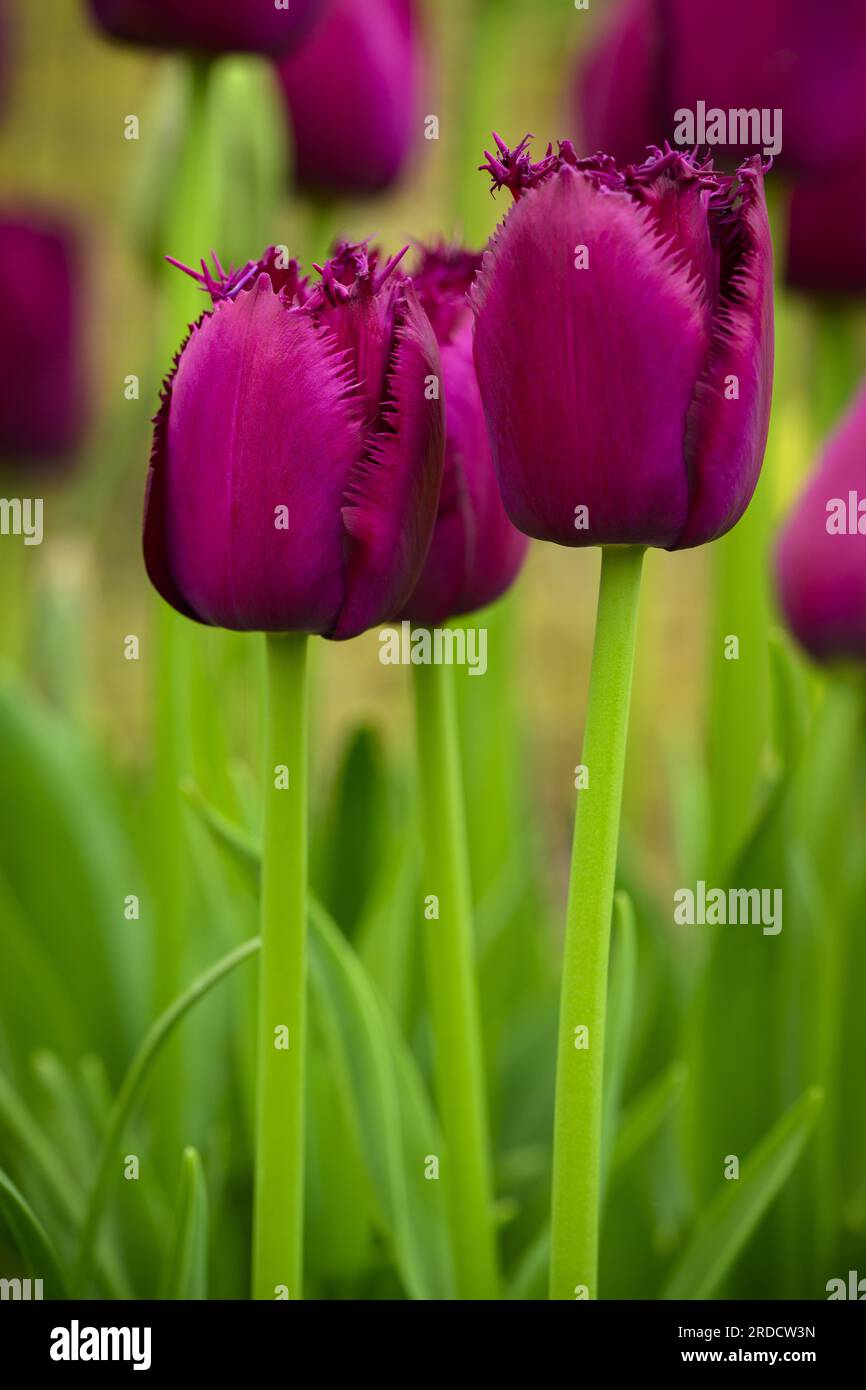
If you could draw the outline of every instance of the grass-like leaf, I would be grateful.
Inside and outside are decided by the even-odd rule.
[[[168,1300],[205,1300],[207,1296],[208,1214],[206,1183],[201,1159],[196,1149],[187,1147],[182,1158],[179,1188],[172,1231],[160,1285],[159,1297]]]
[[[43,1281],[43,1297],[47,1299],[64,1299],[68,1297],[68,1284],[55,1248],[44,1227],[23,1195],[4,1171],[0,1170],[0,1209],[29,1276]]]
[[[723,1189],[710,1204],[698,1222],[692,1238],[669,1278],[661,1297],[668,1300],[688,1299],[699,1300],[712,1297],[798,1161],[817,1118],[824,1096],[819,1088],[810,1088],[782,1118],[744,1163],[739,1179],[726,1181]]]

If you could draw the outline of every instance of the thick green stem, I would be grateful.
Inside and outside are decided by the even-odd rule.
[[[458,1293],[462,1299],[494,1299],[500,1295],[493,1216],[491,1167],[477,981],[475,968],[470,881],[451,666],[413,666],[422,824],[425,847],[425,899],[438,901],[438,914],[423,921],[429,1000],[434,1040],[437,1093],[445,1146],[442,1177],[445,1182]]]
[[[261,897],[261,936],[258,1085],[253,1248],[253,1296],[258,1299],[302,1297],[306,1008],[307,793],[307,742],[306,639],[305,635],[268,636],[265,796],[265,809]]]
[[[598,1252],[604,1044],[609,949],[643,549],[630,547],[603,550],[597,621],[582,762],[588,773],[588,785],[579,795],[574,831],[560,1011],[554,1132],[550,1295],[552,1299],[598,1298]]]

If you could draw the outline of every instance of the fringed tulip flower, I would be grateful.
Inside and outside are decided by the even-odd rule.
[[[577,159],[568,141],[533,165],[525,142],[511,151],[501,141],[488,166],[496,186],[508,186],[517,201],[494,236],[473,293],[476,316],[475,358],[503,500],[513,523],[530,536],[566,545],[631,544],[679,549],[711,541],[732,528],[748,505],[759,476],[768,431],[773,369],[772,255],[760,162],[752,160],[731,177],[678,152],[653,152],[644,164],[620,169],[609,156]]]
[[[334,0],[305,46],[279,64],[279,75],[292,128],[297,182],[303,188],[335,196],[376,194],[391,185],[402,172],[418,130],[421,55],[414,0]]]
[[[0,398],[0,459],[9,464],[29,460],[41,463],[66,459],[79,442],[84,422],[84,386],[81,366],[80,297],[78,258],[73,238],[68,229],[35,216],[0,214],[0,378],[4,384]]]
[[[92,17],[109,36],[131,43],[151,47],[190,50],[209,53],[242,52],[277,54],[292,48],[304,38],[323,7],[324,0],[295,0],[279,5],[273,0],[89,0]]]
[[[622,162],[640,159],[646,146],[674,138],[678,124],[683,132],[683,146],[708,144],[736,165],[750,152],[772,153],[784,171],[810,175],[825,174],[866,146],[866,130],[862,94],[866,80],[866,9],[860,0],[835,0],[831,5],[816,5],[813,0],[728,0],[723,4],[701,4],[691,0],[623,0],[613,18],[580,66],[575,85],[576,117],[585,149],[606,149]],[[683,115],[694,117],[694,131],[687,131]]]
[[[435,335],[410,283],[393,274],[397,257],[382,268],[363,245],[343,246],[321,272],[321,283],[310,289],[293,263],[281,270],[273,253],[235,274],[203,270],[199,277],[214,305],[198,322],[176,360],[157,420],[147,495],[143,546],[150,578],[163,597],[179,611],[202,622],[234,629],[316,633],[335,638],[350,638],[399,611],[417,581],[429,547],[438,504],[443,456],[443,411],[427,384],[442,372]]]
[[[590,781],[577,802],[561,986],[552,1175],[550,1294],[553,1299],[598,1298],[598,1243],[602,1186],[602,1133],[607,972],[642,564],[646,546],[680,549],[711,541],[733,527],[748,504],[758,479],[768,431],[773,361],[772,253],[759,158],[727,177],[687,154],[655,149],[643,164],[621,167],[607,154],[579,160],[568,141],[533,164],[526,140],[512,151],[498,137],[484,169],[517,200],[492,240],[472,293],[476,317],[475,360],[503,502],[513,523],[531,536],[569,546],[602,545],[598,614],[581,764]],[[575,1056],[576,1020],[590,1039],[590,1050]]]
[[[788,625],[804,648],[819,662],[866,661],[866,430],[866,388],[862,389],[847,417],[827,445],[825,455],[783,529],[776,555],[776,572],[780,601]]]
[[[499,494],[472,354],[472,317],[467,295],[482,260],[482,255],[444,247],[425,251],[412,279],[438,339],[442,362],[446,426],[445,464],[439,511],[430,550],[423,572],[401,616],[424,626],[434,627],[452,617],[481,609],[499,597],[513,582],[525,558],[528,541],[508,520]]]

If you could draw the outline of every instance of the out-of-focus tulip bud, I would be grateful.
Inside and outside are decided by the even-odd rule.
[[[277,54],[292,48],[304,38],[323,7],[324,0],[292,0],[278,5],[274,0],[88,0],[93,18],[110,36],[127,42],[150,47],[190,50],[209,53],[246,52]]]
[[[417,128],[421,54],[413,0],[334,0],[304,47],[279,64],[279,74],[293,133],[298,186],[330,195],[367,195],[383,191],[398,178],[408,158]]]
[[[866,661],[866,411],[866,386],[837,431],[829,440],[825,454],[783,529],[776,553],[776,575],[782,609],[789,627],[806,650],[820,662]]]
[[[645,146],[669,139],[684,147],[709,145],[714,156],[738,163],[749,153],[771,154],[785,172],[815,176],[829,172],[866,147],[866,123],[862,95],[866,79],[866,7],[858,0],[835,0],[832,5],[816,5],[813,0],[726,0],[725,5],[699,4],[692,0],[623,0],[612,22],[580,65],[575,87],[576,115],[584,148],[608,150],[621,162],[641,159]]]
[[[476,313],[475,360],[504,504],[514,524],[531,536],[568,545],[641,544],[673,549],[694,546],[721,536],[739,520],[756,487],[767,439],[773,375],[773,288],[772,255],[760,160],[750,161],[731,177],[678,152],[656,150],[644,164],[620,169],[608,155],[579,160],[568,141],[533,165],[525,141],[513,151],[497,140],[497,153],[487,158],[495,186],[509,186],[517,201],[494,235],[472,295]]]
[[[445,393],[446,443],[442,491],[433,542],[420,580],[400,616],[423,626],[436,626],[455,616],[476,611],[500,597],[515,579],[528,549],[528,539],[512,526],[501,503],[472,354],[472,317],[467,295],[483,257],[454,247],[426,249],[412,279],[439,341]]]
[[[7,464],[28,460],[38,463],[62,461],[77,447],[85,417],[80,314],[81,302],[77,253],[73,237],[67,228],[43,218],[0,213],[0,377],[0,457]]]
[[[798,183],[793,188],[789,204],[785,277],[789,287],[809,293],[821,295],[866,295],[866,209],[863,192],[866,175],[866,157],[828,180]]]
[[[411,285],[394,273],[398,256],[381,268],[364,244],[345,246],[321,269],[321,282],[311,289],[293,261],[285,266],[273,251],[240,271],[196,274],[214,302],[180,351],[158,414],[145,504],[144,549],[148,573],[158,592],[181,613],[205,623],[240,630],[299,631],[346,639],[394,615],[411,593],[427,555],[438,505],[444,451],[444,407],[427,386],[442,373],[436,337]]]

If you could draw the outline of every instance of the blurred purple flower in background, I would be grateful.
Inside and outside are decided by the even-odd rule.
[[[421,82],[421,52],[414,0],[331,0],[327,12],[305,46],[279,64],[280,80],[293,131],[297,180],[300,187],[336,195],[367,195],[383,191],[398,178],[410,154],[419,114],[418,99]]]
[[[785,619],[800,643],[820,662],[866,660],[866,410],[866,386],[828,443],[824,456],[783,529],[777,549],[776,568],[779,596]]]
[[[708,110],[782,112],[782,147],[778,157],[779,168],[798,175],[819,175],[837,167],[859,150],[866,150],[866,7],[861,0],[833,0],[832,4],[815,4],[813,0],[728,0],[723,4],[699,4],[692,0],[622,0],[609,26],[579,68],[575,88],[576,117],[584,148],[609,150],[620,162],[640,159],[646,146],[673,138],[677,110],[695,110],[702,101]],[[726,151],[735,164],[764,145],[757,141],[714,149],[717,157]]]
[[[425,626],[437,626],[452,617],[475,611],[498,599],[514,580],[526,555],[529,540],[509,522],[499,494],[472,353],[472,314],[466,297],[483,257],[454,247],[424,249],[419,266],[412,279],[440,344],[445,400],[446,430],[445,463],[439,511],[430,551],[421,578],[400,616]]]
[[[785,273],[787,283],[794,289],[818,295],[865,295],[866,288],[866,157],[849,165],[840,173],[827,180],[799,183],[792,189],[788,212]]]
[[[193,329],[168,380],[156,426],[145,508],[144,547],[149,578],[165,599],[187,617],[231,629],[320,633],[331,638],[350,638],[398,612],[416,582],[430,546],[441,484],[444,439],[443,403],[428,397],[427,382],[442,372],[435,335],[411,285],[394,273],[396,259],[382,267],[364,244],[341,246],[310,289],[294,262],[281,269],[273,251],[241,272],[198,275],[214,304]]]
[[[511,151],[499,140],[488,165],[496,186],[508,186],[518,201],[495,233],[472,295],[476,311],[475,358],[503,500],[513,523],[531,536],[573,546],[613,543],[682,548],[712,540],[732,528],[747,506],[758,480],[768,431],[773,371],[772,255],[760,160],[751,161],[730,177],[677,152],[655,152],[643,165],[620,170],[608,155],[579,161],[568,141],[533,165],[526,141]]]
[[[77,251],[71,230],[43,216],[0,212],[0,373],[0,458],[4,463],[65,461],[81,439],[85,416],[82,362],[81,299]]]
[[[291,0],[285,8],[278,8],[273,0],[88,0],[93,18],[110,36],[131,43],[153,47],[187,49],[211,53],[236,52],[280,53],[294,46],[304,38],[323,7],[325,0]]]

